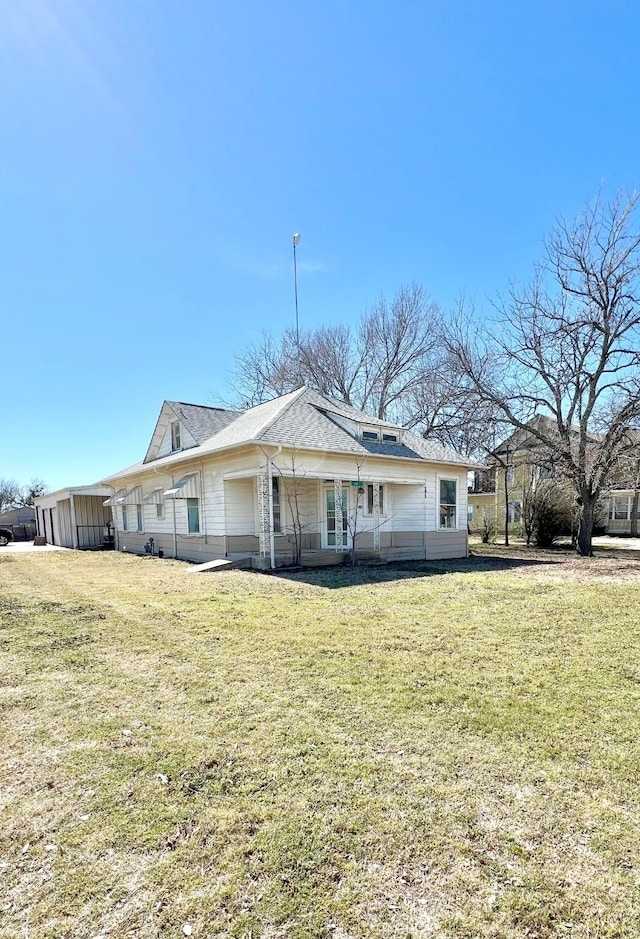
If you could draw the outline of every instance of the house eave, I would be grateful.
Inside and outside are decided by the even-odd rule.
[[[125,470],[102,479],[99,484],[108,485],[115,481],[142,474],[171,467],[178,468],[236,450],[240,450],[252,447],[277,450],[280,444],[253,438],[249,440],[218,448],[205,450],[195,447],[145,463],[135,464]],[[282,449],[322,454],[360,458],[364,460],[381,460],[396,463],[454,467],[461,471],[474,468],[476,464],[472,461],[463,462],[449,461],[443,459],[420,457],[409,457],[377,453],[370,454],[360,449],[329,449],[306,446],[299,446],[294,443],[282,443]]]

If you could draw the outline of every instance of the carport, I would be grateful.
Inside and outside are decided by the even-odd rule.
[[[111,508],[104,504],[112,492],[104,486],[82,486],[63,489],[38,497],[35,501],[37,534],[46,539],[47,543],[69,548],[94,550],[113,547],[113,530]]]

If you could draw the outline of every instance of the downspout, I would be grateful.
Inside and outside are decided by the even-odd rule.
[[[201,460],[200,467],[200,491],[201,497],[200,502],[202,521],[202,533],[205,546],[207,543],[207,529],[206,522],[205,499],[204,476],[204,467]]]
[[[424,558],[427,559],[428,545],[428,476],[426,476],[424,483],[424,532],[423,536],[424,550]],[[436,484],[435,488],[437,493],[437,476],[436,479]],[[436,514],[437,512],[437,503],[436,505]]]
[[[466,550],[466,558],[469,558],[470,554],[469,547],[469,512],[468,501],[469,495],[467,481],[468,475],[468,471],[463,478],[463,484],[465,485],[466,497],[466,511],[465,528]]]
[[[175,496],[171,500],[172,504],[173,526],[173,536],[174,558],[178,560],[177,547],[177,532],[176,521],[175,500]],[[172,474],[165,472],[159,471],[155,468],[152,467],[153,471],[156,475],[164,475],[170,478],[172,489],[174,485],[174,478]]]
[[[172,509],[173,531],[174,555],[174,559],[178,559],[177,538],[177,527],[176,518],[175,495],[172,499]],[[172,479],[172,487],[174,484],[173,477]]]

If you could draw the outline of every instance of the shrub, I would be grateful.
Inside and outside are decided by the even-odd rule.
[[[569,496],[561,490],[557,489],[553,492],[547,494],[545,498],[540,500],[537,510],[534,533],[536,546],[544,548],[552,546],[559,536],[572,534],[574,526],[574,508]]]

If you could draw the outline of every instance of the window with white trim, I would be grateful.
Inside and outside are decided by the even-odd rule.
[[[457,480],[440,478],[439,483],[439,515],[440,519],[439,524],[440,529],[457,529]]]
[[[162,502],[158,502],[160,503],[156,503],[156,516],[159,520],[164,518],[164,503]]]
[[[181,449],[181,426],[179,421],[173,421],[171,424],[171,448],[172,452],[176,451]]]
[[[362,435],[362,439],[366,441],[379,441],[379,435],[377,431],[363,430]]]
[[[136,504],[136,513],[137,531],[142,533],[143,529],[143,509],[142,504]]]
[[[123,503],[122,507],[122,527],[123,531],[128,531],[128,524],[127,505]]]
[[[625,497],[615,497],[613,501],[613,513],[612,517],[616,520],[628,520],[630,516],[629,509],[629,499],[626,495]]]
[[[515,478],[515,467],[511,465],[506,468],[506,485],[513,485]]]
[[[187,510],[188,532],[191,533],[200,533],[199,504],[199,498],[187,498],[186,502],[187,504]]]

